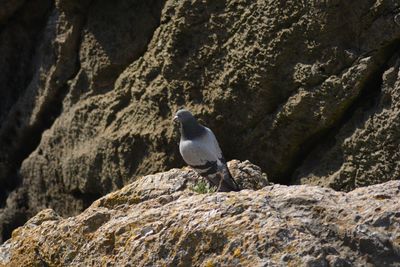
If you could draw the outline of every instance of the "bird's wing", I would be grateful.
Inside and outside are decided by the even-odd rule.
[[[214,154],[218,155],[218,159],[219,159],[224,162],[225,162],[225,160],[221,150],[218,142],[214,134],[209,128],[205,127],[208,138],[208,143],[210,144],[210,148],[212,149]]]
[[[207,142],[203,142],[203,140],[199,140],[195,139],[196,140],[185,140],[180,142],[180,152],[185,162],[192,167],[207,168],[211,167],[212,163],[218,164],[216,163],[219,161],[218,156],[213,149]]]
[[[211,183],[220,188],[220,191],[225,191],[238,190],[237,186],[230,174],[215,136],[211,130],[205,127],[207,133],[198,139],[190,140],[183,140],[180,144],[180,152],[185,162],[196,170],[201,175],[207,178]]]
[[[229,191],[233,190],[235,191],[239,190],[239,188],[237,184],[234,180],[230,173],[223,155],[218,142],[214,134],[209,128],[205,127],[205,128],[209,135],[210,140],[212,140],[214,152],[214,153],[218,155],[218,172],[223,178],[222,185],[221,183],[220,191]]]

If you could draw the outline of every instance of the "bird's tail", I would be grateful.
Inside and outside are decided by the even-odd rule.
[[[225,168],[225,169],[221,178],[220,179],[217,191],[222,192],[236,191],[236,192],[241,190],[239,186],[234,179],[226,165]]]

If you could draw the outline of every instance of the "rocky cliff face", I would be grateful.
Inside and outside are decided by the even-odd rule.
[[[113,2],[104,0],[66,1],[35,0],[0,2],[0,80],[3,87],[0,93],[0,229],[5,240],[13,228],[44,208],[50,207],[62,215],[77,214],[99,197],[126,184],[140,176],[182,165],[176,146],[177,136],[170,119],[176,109],[184,104],[215,131],[227,158],[249,159],[262,167],[272,181],[285,184],[299,183],[321,185],[348,191],[358,187],[396,179],[400,176],[399,125],[400,4],[396,1],[274,1],[198,1],[124,0]]]
[[[119,190],[99,199],[80,215],[64,219],[51,209],[44,210],[31,219],[22,227],[14,231],[10,240],[0,246],[0,266],[288,266],[400,266],[400,181],[393,181],[378,185],[360,188],[348,193],[339,192],[326,188],[302,185],[294,186],[272,185],[256,191],[249,189],[239,192],[203,194],[197,194],[187,189],[196,177],[194,171],[174,169],[167,172],[143,177]],[[248,162],[237,163],[230,166],[241,185],[250,181],[256,182],[247,188],[258,189],[265,180],[260,171]]]

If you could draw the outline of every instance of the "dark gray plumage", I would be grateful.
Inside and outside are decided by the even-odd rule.
[[[210,183],[218,188],[218,191],[226,192],[231,191],[239,191],[239,187],[232,177],[228,169],[221,150],[213,132],[208,128],[201,125],[197,121],[189,111],[182,109],[175,114],[174,121],[179,121],[181,128],[180,127],[181,137],[179,147],[180,152],[185,162],[201,175],[207,179]]]

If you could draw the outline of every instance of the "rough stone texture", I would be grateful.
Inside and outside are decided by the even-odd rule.
[[[191,171],[174,169],[167,172],[143,177],[117,191],[107,195],[96,201],[80,215],[63,219],[51,209],[43,210],[24,225],[13,232],[12,238],[0,246],[0,266],[400,266],[400,181],[392,181],[382,184],[357,189],[349,193],[339,192],[326,188],[304,185],[294,186],[272,185],[257,191],[249,190],[227,193],[197,194],[186,189],[188,184],[196,178]],[[243,167],[240,171],[246,179],[265,179],[260,172],[249,177],[243,174],[246,168],[253,168],[247,163],[238,163]]]
[[[247,160],[242,162],[238,160],[232,160],[227,163],[229,169],[232,176],[237,183],[241,189],[250,189],[257,190],[269,185],[268,179],[266,174],[262,172],[261,168]]]
[[[46,23],[48,13],[51,8],[51,2],[47,0],[35,0],[31,1],[11,1],[0,1],[0,82],[1,86],[0,95],[0,243],[3,238],[4,231],[9,233],[16,226],[26,222],[26,200],[22,194],[11,193],[19,184],[20,178],[15,174],[23,159],[30,153],[29,148],[35,142],[32,138],[31,131],[23,127],[21,118],[22,112],[15,106],[20,106],[27,113],[31,113],[33,105],[21,100],[21,96],[35,94],[34,89],[29,87],[35,67],[39,67],[34,54],[38,40]],[[10,211],[1,209],[7,205]]]
[[[178,107],[184,105],[195,113],[216,133],[226,158],[248,159],[260,166],[272,181],[288,184],[294,182],[319,184],[343,190],[398,178],[399,163],[398,148],[398,67],[400,36],[400,4],[397,0],[264,1],[200,1],[122,0],[114,2],[103,0],[59,0],[53,1],[0,1],[0,54],[8,56],[0,59],[0,82],[5,87],[0,93],[0,229],[3,238],[8,238],[11,229],[42,209],[50,207],[62,215],[77,214],[99,197],[126,184],[140,176],[182,165],[177,148],[177,133],[171,122],[171,116]]]
[[[0,127],[0,182],[2,186],[0,192],[1,206],[6,206],[0,213],[0,231],[3,237],[7,237],[14,226],[21,224],[32,214],[48,205],[52,206],[63,214],[78,213],[103,194],[123,185],[117,179],[114,186],[106,184],[103,189],[93,189],[93,182],[82,174],[69,181],[70,176],[83,171],[84,165],[78,170],[75,162],[83,163],[79,155],[95,150],[89,145],[83,145],[76,138],[84,127],[74,128],[71,124],[72,117],[68,110],[73,109],[72,114],[77,108],[73,105],[81,99],[82,103],[77,106],[85,107],[84,98],[111,90],[113,82],[124,67],[142,55],[157,24],[162,1],[123,1],[111,4],[107,1],[57,1],[49,14],[45,26],[33,44],[34,51],[26,51],[27,57],[31,58],[32,69],[26,70],[20,68],[21,75],[2,73],[5,78],[13,80],[4,84],[11,84],[7,90],[2,90],[4,94],[1,113],[5,118]],[[37,148],[35,159],[27,162],[22,168],[21,163],[38,146],[41,141],[46,150],[55,150],[44,154],[42,148]],[[22,64],[20,58],[12,58],[5,61],[3,69],[12,70],[11,62]],[[92,190],[79,189],[76,179],[83,183],[91,184]],[[6,49],[22,49],[12,44],[3,43]],[[11,50],[4,53],[11,56],[24,55]],[[59,136],[46,143],[46,137],[50,135]],[[54,124],[56,131],[51,133],[45,131]],[[38,27],[33,18],[27,18],[28,22]],[[92,106],[96,101],[94,96],[88,103]],[[64,170],[57,166],[66,161]],[[34,11],[29,3],[25,8]],[[86,128],[83,133],[94,130]],[[18,39],[14,42],[26,43]],[[65,134],[70,138],[60,137]],[[17,86],[20,91],[12,89]],[[98,120],[90,122],[95,125]],[[3,33],[9,29],[4,27]],[[90,134],[84,138],[90,138]]]
[[[400,60],[396,59],[390,63],[383,74],[381,84],[381,90],[374,93],[374,97],[369,97],[369,100],[364,102],[354,111],[354,115],[339,129],[338,133],[321,144],[308,158],[298,171],[299,182],[308,184],[327,185],[334,188],[350,190],[354,188],[389,180],[400,178],[400,70]]]

